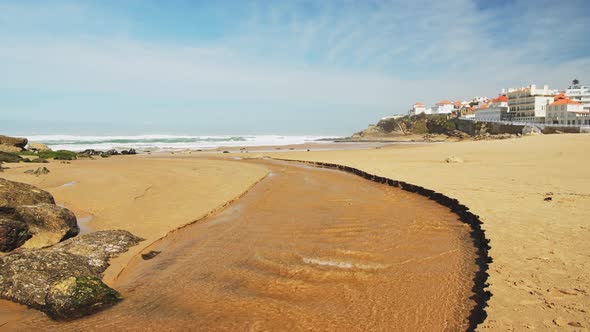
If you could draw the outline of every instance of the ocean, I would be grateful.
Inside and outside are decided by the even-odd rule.
[[[311,143],[315,142],[320,139],[327,139],[327,136],[294,136],[272,135],[248,135],[202,136],[160,135],[109,136],[83,136],[61,135],[35,135],[31,136],[23,135],[31,142],[40,142],[46,144],[53,150],[61,150],[82,151],[86,149],[104,150],[115,149],[119,150],[132,148],[138,150],[160,150],[207,149],[214,149],[219,147],[252,146],[276,146],[296,144]]]

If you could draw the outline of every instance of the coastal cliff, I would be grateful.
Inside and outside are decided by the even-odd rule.
[[[473,121],[465,119],[449,118],[446,114],[434,115],[419,114],[421,115],[385,118],[381,120],[375,125],[371,125],[366,129],[356,133],[346,140],[359,140],[408,141],[406,140],[417,141],[480,140],[513,138],[532,131],[541,132],[524,125],[510,125],[499,123],[493,123]]]
[[[462,138],[466,138],[470,136],[469,134],[459,130],[455,119],[448,119],[446,115],[427,115],[421,114],[416,116],[408,116],[393,118],[387,118],[380,120],[376,125],[371,125],[366,129],[356,133],[351,136],[352,139],[391,139],[407,137],[407,136],[442,135],[457,137]]]

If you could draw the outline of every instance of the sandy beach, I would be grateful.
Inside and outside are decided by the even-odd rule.
[[[488,319],[478,329],[499,331],[532,329],[550,331],[559,330],[587,330],[590,326],[590,226],[588,219],[590,212],[590,175],[588,171],[590,144],[590,135],[542,135],[507,140],[466,142],[420,146],[400,146],[371,150],[289,153],[274,153],[272,157],[335,163],[355,167],[371,173],[426,187],[458,199],[480,217],[492,248],[490,254],[494,261],[490,267],[489,290],[493,294],[487,309]],[[455,156],[465,161],[461,163],[446,163],[445,158]]]
[[[469,225],[458,221],[457,216],[448,209],[424,197],[340,171],[311,167],[302,164],[256,159],[242,162],[263,166],[270,171],[269,175],[228,208],[171,234],[147,248],[161,253],[150,261],[136,256],[112,285],[125,296],[122,302],[97,314],[68,322],[53,321],[37,312],[13,325],[24,331],[33,331],[44,328],[54,331],[117,330],[124,326],[134,331],[189,330],[343,330],[352,331],[381,330],[466,330],[471,324],[471,313],[475,306],[472,279],[478,267],[475,263],[476,249],[471,239]]]
[[[588,216],[590,212],[590,176],[587,170],[590,140],[588,135],[545,135],[524,137],[519,139],[415,145],[382,146],[355,150],[309,151],[300,147],[288,152],[283,148],[272,152],[262,149],[250,155],[299,160],[327,162],[351,166],[370,173],[426,187],[458,199],[482,219],[487,238],[491,240],[489,290],[492,294],[487,310],[489,318],[477,329],[498,331],[534,329],[552,331],[557,329],[583,331],[590,327],[590,255]],[[22,173],[35,165],[16,164],[2,175],[8,179],[30,183],[50,191],[59,203],[73,210],[78,217],[93,217],[87,226],[95,230],[122,228],[147,239],[128,253],[114,260],[105,277],[106,283],[113,283],[123,267],[139,252],[170,231],[204,216],[242,194],[269,172],[265,167],[233,159],[245,155],[238,149],[228,154],[210,152],[142,155],[92,160],[80,160],[67,164],[56,162],[49,163],[50,175],[36,177]],[[22,308],[2,300],[0,319],[15,319],[24,314]],[[223,157],[228,160],[208,160],[198,156]],[[456,156],[458,163],[446,163],[445,158]]]

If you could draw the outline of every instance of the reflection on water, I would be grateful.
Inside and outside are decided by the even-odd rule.
[[[85,217],[78,217],[77,220],[78,225],[80,230],[79,234],[85,234],[90,232],[93,230],[89,227],[88,223],[95,217],[91,216],[87,216]]]
[[[89,317],[71,322],[54,322],[41,315],[30,316],[19,323],[21,330],[51,329],[55,331],[104,330],[158,331],[163,330],[426,330],[465,330],[469,313],[475,304],[471,299],[475,266],[475,250],[469,237],[469,228],[447,209],[425,198],[339,172],[266,161],[247,161],[266,164],[274,172],[231,207],[208,219],[174,233],[143,251],[162,251],[151,260],[134,259],[114,286],[123,293],[125,300],[116,306]]]
[[[68,182],[60,186],[61,187],[69,187],[74,185],[78,182],[74,181],[69,181],[71,182]]]

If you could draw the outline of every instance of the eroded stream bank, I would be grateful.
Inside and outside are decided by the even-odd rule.
[[[342,172],[268,160],[250,160],[245,162],[262,164],[271,170],[271,174],[242,198],[225,210],[203,221],[184,228],[153,244],[148,250],[162,251],[150,261],[136,257],[113,286],[123,293],[125,300],[116,306],[90,317],[66,323],[52,321],[40,314],[35,314],[18,321],[18,328],[22,330],[52,329],[59,330],[239,330],[466,330],[470,313],[476,304],[472,297],[473,279],[477,270],[475,248],[469,234],[470,228],[448,209],[426,198],[392,187],[385,186]]]

